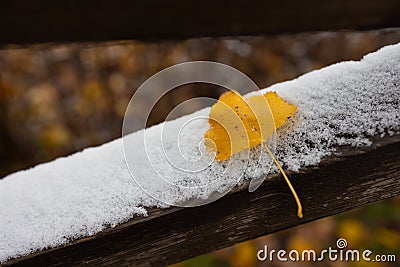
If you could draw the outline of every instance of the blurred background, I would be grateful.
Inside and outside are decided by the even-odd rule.
[[[309,33],[268,37],[250,37],[234,39],[209,38],[172,42],[143,43],[135,41],[99,44],[42,45],[25,48],[9,48],[0,50],[0,177],[80,150],[86,147],[98,145],[121,136],[122,119],[129,100],[141,83],[161,69],[179,63],[194,60],[211,60],[231,65],[250,76],[261,88],[296,77],[304,73],[344,60],[359,60],[365,54],[376,50],[383,46],[400,42],[400,28],[366,32],[335,32]],[[295,266],[301,264],[287,262],[261,263],[257,261],[256,252],[267,244],[270,249],[314,249],[319,250],[335,245],[338,237],[346,238],[350,248],[372,250],[376,253],[397,255],[398,263],[400,259],[400,198],[395,198],[351,212],[327,218],[285,231],[263,237],[174,265],[176,267],[187,267],[208,266],[212,267]],[[201,86],[168,95],[159,102],[151,116],[149,125],[162,121],[173,107],[188,98],[205,95],[216,97],[222,92],[208,89],[200,90]],[[300,263],[304,266],[364,266],[365,263],[322,262],[317,264]],[[375,263],[367,266],[400,266],[393,263]]]

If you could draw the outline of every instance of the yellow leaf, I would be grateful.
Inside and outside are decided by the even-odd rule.
[[[205,144],[208,150],[214,150],[216,160],[221,161],[229,159],[232,155],[243,150],[257,145],[262,144],[284,177],[296,201],[298,208],[297,214],[299,218],[303,218],[302,206],[296,192],[279,163],[264,141],[267,141],[275,129],[281,126],[296,110],[296,106],[287,103],[274,92],[269,92],[260,96],[255,96],[245,99],[236,91],[229,91],[220,96],[218,103],[213,105],[210,112],[209,119],[210,128],[205,134]]]
[[[288,103],[283,99],[275,92],[267,92],[264,96],[268,103],[273,115],[276,129],[282,126],[286,121],[289,118],[294,114],[297,109],[298,108],[294,105]]]
[[[229,159],[232,155],[245,149],[253,147],[262,143],[269,139],[275,128],[282,126],[287,119],[294,114],[296,110],[296,106],[286,103],[276,92],[268,92],[261,96],[255,96],[245,99],[237,91],[229,91],[220,96],[218,101],[211,109],[209,117],[210,128],[205,134],[207,148],[215,152],[217,162]]]

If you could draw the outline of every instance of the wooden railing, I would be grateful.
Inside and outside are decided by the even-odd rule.
[[[258,35],[312,31],[352,29],[356,30],[375,29],[400,26],[400,17],[398,13],[400,9],[400,2],[396,0],[336,0],[332,1],[304,0],[297,1],[287,0],[272,1],[260,0],[222,0],[218,1],[210,0],[197,1],[185,0],[148,0],[144,1],[130,0],[116,0],[112,1],[104,0],[66,0],[62,1],[44,0],[0,0],[0,22],[1,28],[0,45],[11,44],[24,44],[50,42],[62,42],[75,41],[79,42],[133,39],[148,40],[177,39],[199,37],[232,36],[245,35]]]
[[[300,220],[296,215],[296,207],[291,194],[284,180],[275,175],[269,176],[262,186],[255,192],[249,193],[245,184],[219,200],[208,205],[192,208],[152,209],[147,218],[135,218],[128,222],[117,227],[106,230],[93,236],[74,241],[64,246],[32,254],[28,256],[9,261],[5,266],[72,266],[76,265],[99,266],[161,266],[177,262],[241,242],[321,218],[358,208],[374,202],[400,195],[400,135],[374,139],[373,146],[362,148],[342,147],[336,156],[325,159],[316,167],[309,167],[297,173],[289,173],[303,203],[305,216]]]

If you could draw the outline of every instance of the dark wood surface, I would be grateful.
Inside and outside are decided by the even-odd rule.
[[[147,0],[143,1],[133,0],[65,0],[61,1],[47,0],[0,0],[0,22],[1,28],[0,45],[11,44],[22,44],[77,41],[82,42],[134,39],[145,40],[176,39],[210,36],[264,35],[269,34],[327,30],[355,29],[360,30],[400,26],[400,0],[336,0],[332,1],[306,0],[295,1],[291,0],[274,1],[270,0],[221,0],[217,1],[211,0],[194,1],[186,0]]]
[[[400,134],[391,137],[375,138],[372,146],[363,148],[344,147],[339,150],[339,154],[328,158],[316,167],[305,168],[298,173],[290,173],[291,179],[302,201],[304,208],[304,219],[299,219],[296,215],[296,206],[289,190],[281,176],[277,175],[270,176],[258,190],[253,193],[247,192],[246,185],[236,188],[232,193],[213,203],[195,208],[152,209],[148,218],[136,218],[115,228],[106,230],[94,236],[75,241],[67,245],[10,261],[5,265],[26,266],[74,266],[78,265],[97,266],[161,266],[177,262],[241,242],[331,215],[355,209],[374,202],[400,195]]]

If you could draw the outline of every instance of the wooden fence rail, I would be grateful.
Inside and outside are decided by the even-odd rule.
[[[0,45],[13,44],[25,44],[51,42],[65,42],[76,41],[81,42],[131,39],[150,40],[190,38],[208,36],[212,37],[219,36],[257,35],[311,31],[351,29],[360,30],[390,27],[400,27],[400,0],[340,0],[330,1],[308,0],[295,1],[289,0],[272,1],[258,0],[223,0],[219,1],[209,0],[198,1],[182,0],[148,0],[144,1],[126,0],[116,0],[112,1],[104,0],[66,0],[62,1],[44,0],[0,0],[0,22],[1,28]]]
[[[321,218],[357,208],[381,200],[400,195],[400,135],[375,139],[372,147],[358,148],[344,147],[339,150],[338,155],[326,159],[316,167],[305,168],[298,173],[291,173],[291,178],[303,203],[304,209],[304,219],[299,219],[296,215],[296,207],[291,194],[282,178],[276,175],[272,176],[254,193],[249,193],[245,184],[230,194],[217,201],[207,205],[193,208],[175,208],[150,210],[149,217],[134,219],[117,227],[106,230],[93,236],[72,242],[64,246],[37,253],[8,262],[5,266],[73,266],[77,265],[98,266],[161,266],[177,262],[241,242]]]

